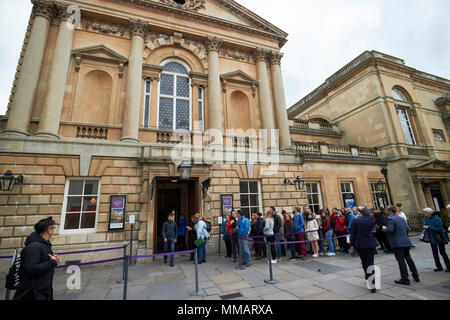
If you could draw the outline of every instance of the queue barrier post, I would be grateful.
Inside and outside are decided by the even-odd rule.
[[[269,261],[269,267],[270,279],[268,280],[264,280],[265,283],[270,284],[277,284],[278,282],[278,281],[273,279],[272,261],[272,256],[271,245],[274,245],[271,243],[267,246]]]
[[[194,251],[194,256],[195,262],[194,260],[195,268],[195,291],[190,293],[190,296],[201,296],[205,295],[205,291],[202,289],[203,290],[199,290],[199,286],[198,271],[198,248],[195,248]]]
[[[123,300],[127,300],[127,296],[128,280],[128,267],[130,256],[126,256],[124,260],[124,287],[123,296]]]
[[[16,259],[17,253],[17,249],[14,249],[13,254],[11,260],[11,265],[12,267]],[[9,289],[7,289],[6,292],[5,296],[5,300],[10,300],[10,293],[11,293]]]
[[[119,280],[115,282],[119,284],[124,284],[125,280],[125,267],[126,253],[127,245],[124,245],[123,260],[123,265],[122,276],[122,280]]]

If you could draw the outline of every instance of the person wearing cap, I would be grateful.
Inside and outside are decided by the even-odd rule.
[[[53,253],[50,241],[56,229],[55,222],[51,217],[41,220],[34,225],[34,230],[27,238],[25,242],[25,248],[22,250],[21,257],[23,268],[20,268],[20,282],[19,287],[16,291],[13,300],[53,300],[53,288],[52,286],[55,268],[60,262],[58,255]]]
[[[408,236],[408,226],[406,220],[400,216],[396,214],[396,208],[392,206],[387,206],[386,212],[389,217],[387,222],[387,226],[383,226],[382,230],[387,233],[397,261],[400,269],[401,279],[394,282],[397,284],[406,285],[410,285],[407,266],[408,265],[413,277],[416,282],[420,282],[418,272],[414,262],[410,254],[410,249],[412,244]]]

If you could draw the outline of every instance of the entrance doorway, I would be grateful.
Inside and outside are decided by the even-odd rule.
[[[445,205],[443,196],[441,190],[439,181],[434,183],[429,183],[429,188],[435,211],[438,212],[443,208],[445,208]]]
[[[167,221],[169,213],[174,213],[174,218],[178,226],[181,215],[185,217],[187,224],[189,224],[191,218],[195,213],[199,212],[198,185],[198,179],[186,180],[179,180],[179,178],[156,178],[155,209],[154,207],[155,216],[154,243],[155,253],[163,253],[164,244],[162,236],[162,227],[165,221]]]

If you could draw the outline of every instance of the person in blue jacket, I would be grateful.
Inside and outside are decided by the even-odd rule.
[[[445,264],[446,268],[445,272],[450,272],[450,262],[446,251],[444,242],[439,243],[436,238],[436,234],[439,233],[443,236],[446,231],[443,226],[443,223],[438,214],[433,216],[433,211],[430,207],[423,210],[424,216],[424,229],[428,230],[430,242],[431,247],[436,266],[435,272],[444,271],[440,261],[438,250],[442,256]]]
[[[186,229],[187,223],[185,217],[182,215],[181,215],[178,223],[177,236],[178,236],[177,241],[178,246],[180,251],[186,251],[186,231],[187,233]]]
[[[303,216],[299,207],[295,207],[294,210],[294,231],[296,234],[296,241],[303,241],[305,240],[304,233],[304,226],[305,224]],[[306,258],[307,256],[306,246],[304,242],[297,244],[297,252],[300,258]]]
[[[241,265],[248,267],[250,267],[252,262],[251,257],[250,251],[248,246],[248,242],[247,238],[249,234],[250,222],[246,217],[242,215],[242,213],[239,209],[237,212],[237,220],[238,218],[236,229],[237,229],[238,243],[239,248]]]

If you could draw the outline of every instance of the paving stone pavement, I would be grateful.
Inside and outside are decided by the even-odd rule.
[[[412,242],[417,246],[410,252],[420,273],[421,283],[411,282],[410,286],[398,285],[394,283],[400,276],[394,255],[379,252],[374,261],[381,270],[381,287],[376,294],[371,294],[367,288],[359,257],[344,256],[339,253],[336,257],[328,257],[310,258],[289,262],[287,258],[273,265],[273,277],[279,282],[273,285],[267,284],[263,281],[269,279],[269,265],[263,260],[257,261],[250,267],[243,270],[237,270],[231,260],[211,254],[207,257],[208,263],[199,265],[199,288],[205,291],[205,296],[190,296],[195,291],[194,266],[186,257],[175,257],[175,267],[171,268],[160,259],[153,262],[140,263],[129,268],[128,300],[221,300],[225,294],[239,293],[243,296],[233,300],[383,300],[450,300],[450,273],[434,272],[434,262],[430,246],[421,242],[415,237]],[[121,263],[114,265],[81,267],[81,290],[69,290],[66,284],[69,274],[60,269],[56,270],[53,286],[55,300],[121,300],[123,296],[123,285],[116,282],[122,278]],[[4,278],[0,282],[0,298],[5,297]]]

